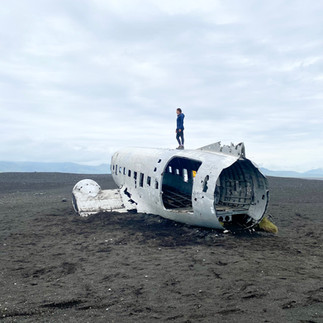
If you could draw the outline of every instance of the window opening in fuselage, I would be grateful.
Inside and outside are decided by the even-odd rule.
[[[169,161],[165,168],[165,171],[162,180],[162,190],[163,194],[162,197],[165,209],[181,209],[186,211],[192,211],[192,195],[193,185],[194,181],[193,172],[197,172],[202,163],[201,161],[180,157],[176,157]]]
[[[123,171],[123,175],[126,175],[126,168],[124,166]]]
[[[138,172],[134,171],[134,176],[135,188],[137,188],[137,173]]]
[[[207,192],[208,188],[208,185],[207,184],[209,179],[209,175],[207,175],[204,180],[203,185],[203,192]]]
[[[119,174],[118,173],[118,165],[116,163],[115,171],[115,175]]]
[[[131,170],[128,170],[128,177],[131,177]]]
[[[147,176],[147,185],[150,186],[151,184],[151,177],[149,176]]]
[[[187,169],[184,168],[183,171],[183,180],[184,182],[188,182],[188,173]]]
[[[144,174],[142,173],[140,173],[140,177],[139,186],[142,187],[143,187],[144,179]]]

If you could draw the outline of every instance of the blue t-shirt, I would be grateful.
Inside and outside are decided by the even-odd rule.
[[[185,115],[183,113],[179,113],[181,114],[177,115],[177,130],[179,129],[184,130],[184,119]]]

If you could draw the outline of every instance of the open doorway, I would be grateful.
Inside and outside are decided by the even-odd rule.
[[[193,183],[195,175],[202,163],[199,161],[181,157],[174,157],[166,166],[164,172],[162,184],[162,196],[164,207],[167,209],[188,210],[188,211],[192,210],[192,195]]]

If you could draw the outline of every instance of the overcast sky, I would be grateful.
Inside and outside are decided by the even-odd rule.
[[[196,148],[218,141],[228,144],[245,142],[247,156],[261,166],[276,170],[285,169],[300,171],[323,167],[323,2],[315,0],[302,1],[216,0],[148,1],[124,0],[12,0],[0,2],[0,160],[15,161],[65,161],[95,164],[108,162],[114,150],[126,146],[161,147],[176,147],[175,132],[176,108],[181,106],[185,114],[186,148]]]

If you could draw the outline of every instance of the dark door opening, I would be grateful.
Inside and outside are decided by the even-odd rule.
[[[195,175],[202,163],[202,162],[186,158],[180,157],[174,157],[166,166],[164,172],[162,184],[162,197],[165,209],[192,209],[192,196],[193,182]]]

